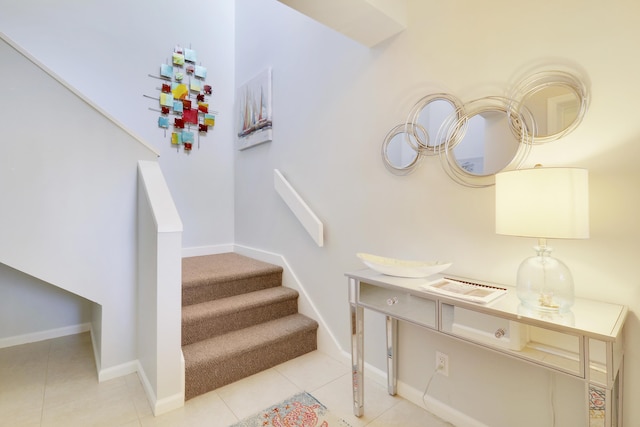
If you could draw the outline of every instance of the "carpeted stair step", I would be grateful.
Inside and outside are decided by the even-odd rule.
[[[185,398],[189,399],[264,370],[317,349],[316,336],[318,323],[300,314],[294,314],[184,346],[183,351],[185,362]]]
[[[282,285],[282,267],[250,258],[234,253],[223,253],[219,254],[182,258],[182,305],[185,306],[264,289]]]
[[[289,288],[278,286],[248,293],[186,306],[182,309],[182,346],[229,332],[255,325],[259,323],[294,314],[298,312],[297,302],[298,298],[298,292]]]

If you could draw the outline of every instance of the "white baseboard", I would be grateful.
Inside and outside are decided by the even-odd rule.
[[[423,408],[442,419],[458,427],[489,427],[484,424],[428,395],[423,398],[424,391],[418,390],[398,380],[398,395],[407,400]]]
[[[130,374],[136,372],[138,369],[138,364],[137,360],[117,365],[109,368],[103,369],[99,369],[98,374],[98,381],[101,382],[106,381]]]
[[[0,339],[0,348],[10,347],[25,344],[42,341],[85,332],[90,331],[91,327],[90,323],[73,325],[64,327],[15,336],[3,338]]]
[[[424,392],[414,388],[399,380],[397,386],[397,394],[404,399],[428,411],[432,414],[458,427],[489,427],[484,424],[453,408],[427,395],[423,401],[422,397]],[[387,386],[387,373],[365,362],[364,371],[364,375],[368,380],[372,380],[386,388]],[[351,354],[344,351],[343,356],[351,362]]]
[[[171,396],[160,399],[158,399],[141,364],[137,361],[137,372],[150,405],[154,416],[158,416],[184,406],[185,401],[184,384],[184,375],[183,373],[182,391]],[[181,357],[182,371],[184,374],[184,357]]]
[[[240,245],[234,245],[234,252],[262,261],[281,266],[283,269],[283,286],[289,287],[299,292],[298,308],[299,312],[317,321],[319,325],[317,342],[318,350],[334,358],[343,358],[343,353],[337,340],[328,327],[324,319],[313,303],[306,290],[284,257],[278,254]]]

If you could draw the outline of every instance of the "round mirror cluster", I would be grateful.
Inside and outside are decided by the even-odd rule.
[[[558,139],[575,129],[583,119],[588,105],[588,95],[585,85],[573,75],[562,71],[545,71],[531,76],[520,83],[508,97],[489,96],[464,103],[448,93],[438,93],[425,96],[416,103],[409,113],[406,123],[395,126],[386,136],[382,145],[382,155],[385,166],[394,174],[403,175],[411,173],[425,156],[439,156],[443,168],[450,177],[460,184],[473,187],[486,187],[494,184],[496,172],[520,168],[533,145],[545,143]]]

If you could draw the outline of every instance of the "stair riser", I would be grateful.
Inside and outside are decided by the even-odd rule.
[[[273,287],[280,286],[282,282],[282,272],[250,277],[232,281],[221,283],[214,281],[197,286],[183,287],[182,298],[182,306],[202,303],[208,301],[229,297],[245,293],[262,290]]]
[[[317,349],[316,329],[311,330],[305,330],[257,348],[251,349],[240,354],[227,354],[224,358],[212,359],[199,366],[187,366],[185,373],[185,399],[189,399],[262,371]]]
[[[183,320],[182,325],[182,345],[186,345],[237,330],[282,317],[297,313],[297,298],[281,301],[262,306],[258,306],[245,310],[219,315],[213,312],[206,318],[187,321]]]

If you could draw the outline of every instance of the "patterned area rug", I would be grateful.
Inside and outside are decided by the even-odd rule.
[[[304,392],[295,395],[285,400],[239,422],[229,427],[335,427],[350,427],[348,423],[330,413],[325,406],[308,393]]]

